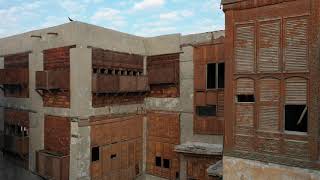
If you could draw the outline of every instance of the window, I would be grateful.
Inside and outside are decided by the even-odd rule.
[[[91,154],[92,162],[99,161],[99,155],[100,155],[99,151],[99,147],[93,147],[91,151]]]
[[[285,130],[290,131],[303,132],[307,132],[308,124],[308,113],[307,106],[305,105],[285,105]]]
[[[224,63],[209,63],[211,64],[207,64],[207,89],[213,89],[220,88],[224,88],[224,84],[225,74],[224,76],[225,67]]]
[[[196,114],[199,116],[216,116],[216,112],[217,110],[216,105],[209,105],[205,106],[196,106]]]
[[[168,159],[163,159],[163,164],[164,168],[170,168],[170,160]]]
[[[237,95],[237,102],[255,102],[255,100],[254,95]]]
[[[156,156],[155,161],[156,161],[156,165],[157,167],[161,167],[162,166],[161,161],[161,157]]]
[[[110,157],[110,159],[116,159],[117,155],[116,154],[112,154]]]

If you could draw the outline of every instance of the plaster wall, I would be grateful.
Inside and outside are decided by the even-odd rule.
[[[280,180],[284,179],[289,180],[320,180],[320,172],[308,169],[304,169],[275,164],[269,163],[264,163],[259,161],[255,161],[237,158],[227,156],[223,156],[223,179],[228,180],[240,179],[243,180],[252,180],[256,179],[263,180],[267,180],[271,179],[276,180]]]

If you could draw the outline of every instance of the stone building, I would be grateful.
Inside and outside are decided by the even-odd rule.
[[[319,109],[320,105],[318,96],[319,92],[319,50],[320,0],[277,0],[273,1],[235,0],[222,0],[223,7],[226,17],[226,28],[225,49],[226,70],[225,105],[225,126],[223,168],[224,179],[320,179],[319,147]]]
[[[71,22],[66,24],[0,39],[0,48],[1,120],[5,157],[13,157],[20,160],[22,166],[43,177],[59,179],[132,179],[217,179],[216,174],[208,173],[207,169],[222,159],[224,99],[224,31],[213,32],[183,36],[176,34],[147,38],[135,36],[79,22]],[[211,80],[206,81],[207,75]]]

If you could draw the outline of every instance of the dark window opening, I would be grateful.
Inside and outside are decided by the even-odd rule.
[[[255,102],[255,98],[254,95],[237,95],[237,102]]]
[[[215,89],[216,87],[216,64],[207,64],[207,89]]]
[[[216,116],[216,105],[209,105],[207,106],[197,106],[196,109],[196,114],[199,116]]]
[[[99,161],[99,155],[100,155],[99,151],[99,147],[93,147],[91,150],[91,152],[92,162]]]
[[[178,180],[180,177],[179,172],[176,172],[176,179]]]
[[[225,70],[225,64],[223,63],[209,63],[211,64],[207,64],[207,89],[213,89],[220,88],[224,88]]]
[[[135,172],[137,176],[140,172],[140,169],[138,164],[136,164],[135,167]]]
[[[168,159],[163,159],[163,164],[164,168],[170,168],[170,160]]]
[[[161,163],[161,157],[156,156],[155,161],[156,161],[156,165],[157,167],[161,167],[162,166]]]
[[[305,105],[285,105],[285,130],[289,131],[306,132],[307,132],[308,124],[308,113],[307,106]]]
[[[224,63],[220,63],[219,65],[218,63],[218,88],[224,88],[225,71],[225,65]]]
[[[113,154],[109,157],[112,159],[116,159],[117,155],[115,154]]]

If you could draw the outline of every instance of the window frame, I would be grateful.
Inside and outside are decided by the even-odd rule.
[[[205,72],[206,76],[205,79],[206,77],[206,82],[205,87],[206,85],[206,90],[211,90],[224,89],[224,86],[223,88],[219,87],[219,64],[224,64],[224,72],[223,72],[225,75],[225,62],[214,62],[216,63],[209,62],[211,63],[206,63],[206,67]],[[212,64],[214,65],[215,73],[215,79],[214,77],[215,83],[215,87],[213,88],[208,88],[208,65],[212,65]],[[225,81],[225,77],[224,75],[223,81]],[[225,83],[222,84],[225,86]]]

